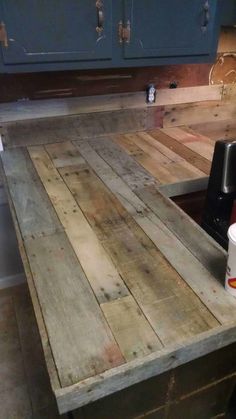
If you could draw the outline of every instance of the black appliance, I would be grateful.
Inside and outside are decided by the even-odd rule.
[[[210,235],[222,246],[227,250],[228,244],[227,232],[230,225],[231,214],[233,208],[233,204],[236,199],[236,141],[221,140],[216,142],[215,147],[212,164],[209,181],[205,206],[202,221],[202,228]]]

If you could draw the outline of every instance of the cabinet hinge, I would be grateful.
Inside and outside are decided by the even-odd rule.
[[[7,34],[6,27],[4,23],[5,22],[0,22],[0,41],[3,47],[7,48],[8,46],[8,39]]]
[[[126,25],[125,27],[122,21],[119,22],[118,26],[118,30],[119,42],[122,43],[130,43],[131,33],[131,24],[129,20],[128,20]]]

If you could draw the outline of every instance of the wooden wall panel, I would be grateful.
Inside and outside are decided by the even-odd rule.
[[[159,88],[168,88],[171,83],[176,82],[179,87],[188,87],[204,85],[208,85],[209,79],[209,74],[212,64],[192,64],[190,65],[178,65],[155,67],[124,69],[77,71],[54,72],[19,74],[4,74],[0,75],[0,102],[6,102],[25,99],[35,99],[98,95],[103,94],[131,92],[144,90],[149,83],[154,83]]]

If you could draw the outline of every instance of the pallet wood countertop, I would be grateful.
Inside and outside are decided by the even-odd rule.
[[[67,412],[190,361],[233,342],[236,337],[236,300],[223,289],[226,264],[226,252],[167,197],[176,189],[182,191],[203,182],[209,174],[214,146],[213,140],[186,126],[85,138],[77,136],[67,123],[68,136],[58,142],[53,140],[52,128],[41,130],[38,122],[30,121],[30,131],[43,138],[41,144],[7,148],[1,155],[3,175],[36,316],[52,387],[61,413]],[[25,137],[28,124],[21,123],[10,126],[11,137]]]

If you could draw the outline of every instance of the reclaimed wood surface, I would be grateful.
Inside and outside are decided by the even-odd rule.
[[[215,141],[187,126],[87,139],[62,125],[66,137],[64,142],[51,141],[55,136],[55,131],[46,124],[44,132],[45,137],[41,145],[9,149],[2,154],[3,175],[16,228],[19,245],[40,330],[43,347],[51,382],[61,414],[74,409],[219,348],[236,339],[236,300],[224,291],[223,285],[226,253],[162,192],[162,188],[184,182],[185,185],[206,184],[206,176],[209,172]],[[20,133],[22,137],[25,129],[21,122]]]

